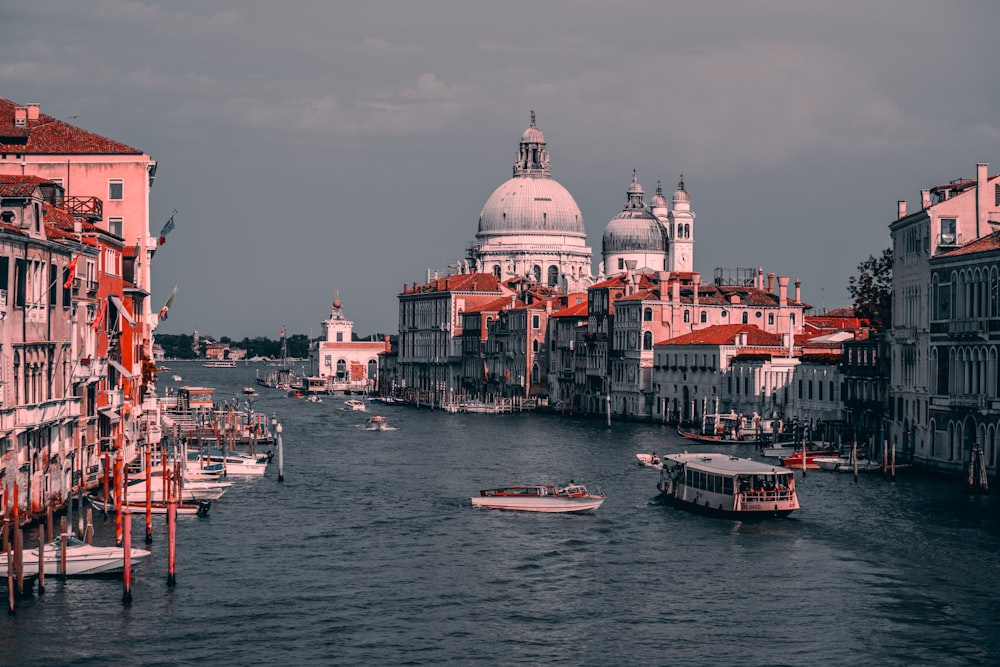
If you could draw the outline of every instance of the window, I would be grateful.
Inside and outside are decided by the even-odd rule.
[[[688,310],[684,310],[683,313],[683,320],[686,324],[690,322],[690,311]]]
[[[559,284],[559,270],[557,266],[550,266],[548,270],[548,274],[547,285],[554,287]]]
[[[707,321],[707,312],[703,310],[700,314],[700,322],[702,323],[706,323]]]
[[[343,340],[343,332],[338,331],[337,333],[336,331],[336,342],[342,342]]]
[[[652,309],[647,307],[644,311],[643,318],[644,321],[652,321],[653,317],[652,316]]]
[[[743,311],[742,316],[742,323],[744,324],[748,324],[748,313]]]
[[[540,319],[539,315],[533,313],[532,318],[532,328],[537,329],[539,328],[540,324]]]
[[[123,237],[123,218],[119,217],[110,217],[109,220],[109,229],[110,233],[115,235],[119,237]]]
[[[653,339],[652,332],[648,331],[643,334],[643,350],[652,350],[653,343]]]
[[[123,179],[109,179],[109,183],[108,200],[119,201],[123,200]]]
[[[940,237],[940,245],[952,245],[956,244],[957,235],[956,237],[957,220],[954,218],[941,218],[940,223],[941,230]]]
[[[774,325],[774,314],[769,312],[768,317],[768,325]]]
[[[625,262],[624,258],[618,258],[618,269],[620,270],[624,270],[625,266]]]

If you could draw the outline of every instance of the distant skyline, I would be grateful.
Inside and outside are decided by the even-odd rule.
[[[474,4],[451,2],[194,1],[35,0],[5,7],[0,25],[0,96],[147,152],[160,164],[151,193],[151,233],[156,234],[176,208],[176,227],[153,258],[152,308],[158,310],[176,285],[180,289],[159,332],[276,339],[280,331],[318,336],[337,292],[357,335],[396,332],[399,291],[464,258],[488,196],[510,176],[519,138],[533,109],[548,143],[553,177],[573,194],[583,214],[596,274],[604,227],[623,207],[634,168],[648,197],[660,182],[670,194],[682,173],[697,219],[693,268],[710,280],[716,267],[756,267],[802,281],[802,298],[819,312],[851,304],[847,284],[860,262],[886,248],[899,199],[918,209],[920,189],[975,175],[981,161],[1000,174],[1000,75],[994,65],[1000,4],[990,0],[945,3],[915,0],[821,2],[785,0],[679,2],[563,0]]]

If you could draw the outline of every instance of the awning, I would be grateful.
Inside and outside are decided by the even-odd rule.
[[[102,408],[98,411],[112,422],[116,422],[121,419],[120,414],[116,411],[110,408]]]
[[[120,315],[134,328],[136,323],[128,311],[119,297],[110,293],[109,298],[116,307]]]
[[[132,379],[133,375],[123,365],[116,361],[112,359],[108,359],[108,364],[114,367],[121,375],[127,379]]]

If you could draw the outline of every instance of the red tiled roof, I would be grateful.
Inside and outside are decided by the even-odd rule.
[[[986,236],[981,237],[958,248],[947,252],[942,253],[937,257],[951,257],[980,252],[1000,249],[1000,231],[996,231]]]
[[[554,312],[550,317],[554,318],[559,317],[579,317],[588,315],[588,304],[586,302],[579,304],[575,304],[561,310]]]
[[[766,332],[753,325],[745,324],[733,324],[729,325],[718,325],[702,329],[661,342],[656,344],[679,345],[731,345],[735,343],[738,333],[747,332],[747,345],[756,347],[763,346],[782,346],[782,339],[780,335]]]
[[[471,273],[469,274],[456,274],[437,278],[423,285],[417,285],[415,289],[406,288],[403,294],[444,292],[449,291],[474,292],[496,292],[501,291],[500,283],[492,273]]]
[[[16,127],[14,121],[16,108],[24,106],[0,97],[0,151],[11,153],[42,154],[142,154],[142,151],[82,129],[41,113],[37,120],[27,120],[25,127]]]

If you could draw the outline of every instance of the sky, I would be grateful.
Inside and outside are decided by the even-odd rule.
[[[399,291],[466,257],[485,201],[510,176],[520,138],[534,109],[550,153],[553,176],[580,205],[597,273],[604,227],[625,205],[634,169],[649,198],[660,180],[669,198],[682,174],[696,216],[694,269],[710,279],[716,267],[756,267],[801,281],[803,298],[816,313],[851,304],[846,285],[863,260],[887,247],[898,199],[917,209],[920,189],[975,176],[977,163],[990,163],[989,174],[1000,173],[1000,68],[996,64],[1000,3],[990,0],[945,3],[927,0],[699,0],[509,0],[486,3],[438,0],[238,0],[33,0],[0,8],[0,96],[144,151],[160,163],[151,193],[151,232],[155,234],[176,208],[175,229],[153,259],[153,309],[180,288],[160,333],[277,338],[280,331],[318,336],[338,294],[357,335],[397,331]]]

